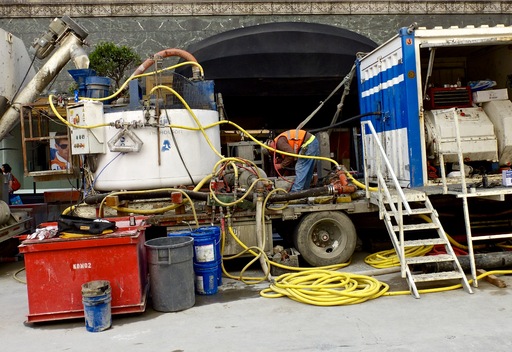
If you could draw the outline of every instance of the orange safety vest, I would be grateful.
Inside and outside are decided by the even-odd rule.
[[[295,154],[298,154],[300,148],[304,142],[307,132],[304,130],[289,130],[279,134],[274,140],[277,147],[277,142],[279,138],[283,136],[287,138],[288,143],[293,149]]]

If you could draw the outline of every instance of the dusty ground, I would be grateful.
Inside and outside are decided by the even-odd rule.
[[[482,279],[472,295],[460,289],[422,295],[418,300],[409,294],[381,297],[353,305],[322,307],[294,301],[289,298],[267,298],[260,296],[260,291],[270,285],[267,281],[254,285],[248,285],[225,277],[217,295],[197,296],[194,307],[178,312],[161,313],[153,310],[149,301],[145,313],[126,315],[112,315],[112,328],[102,332],[92,333],[87,331],[83,319],[31,324],[24,324],[28,311],[27,288],[24,282],[23,261],[0,264],[0,339],[3,351],[93,351],[97,350],[120,351],[299,351],[476,351],[480,350],[511,351],[510,327],[512,323],[512,276],[500,277],[510,286],[500,289]],[[390,284],[390,291],[407,290],[407,284],[397,273],[375,276],[377,280]],[[373,270],[363,262],[366,253],[356,253],[352,264],[340,271],[349,273]],[[253,270],[254,275],[262,274],[257,270]]]

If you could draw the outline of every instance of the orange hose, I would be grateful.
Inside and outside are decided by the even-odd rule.
[[[154,57],[158,56],[164,58],[172,56],[176,56],[180,57],[186,61],[197,62],[196,58],[191,54],[185,50],[174,48],[170,48],[161,51],[155,54]],[[156,62],[154,59],[148,59],[142,63],[134,72],[132,76],[138,75],[143,73]],[[191,68],[197,70],[199,69],[196,67]]]

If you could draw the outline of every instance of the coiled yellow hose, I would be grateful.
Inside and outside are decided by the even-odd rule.
[[[333,306],[355,304],[364,302],[370,299],[374,299],[381,296],[389,290],[389,286],[371,277],[360,275],[328,270],[317,269],[317,270],[304,271],[296,273],[287,273],[278,277],[271,283],[270,287],[261,291],[259,295],[269,298],[276,298],[286,296],[296,301],[319,306]]]
[[[410,290],[389,292],[389,285],[368,276],[341,272],[319,268],[312,268],[293,274],[287,273],[273,279],[270,286],[259,293],[263,297],[272,298],[287,297],[298,302],[321,306],[334,306],[354,304],[360,303],[383,296],[410,295]],[[379,269],[387,268],[401,265],[394,248],[372,254],[365,258],[365,263]],[[419,246],[405,249],[405,257],[412,257],[425,255],[432,250],[434,246]],[[462,284],[418,290],[420,294],[443,292],[462,288]],[[477,280],[490,275],[507,275],[512,274],[512,270],[495,270],[478,275]],[[447,235],[451,243],[457,247],[465,247],[456,242]],[[290,270],[302,270],[301,268],[280,266]],[[276,265],[273,261],[269,264]],[[468,280],[470,284],[474,281]]]
[[[370,255],[365,258],[365,263],[375,268],[386,268],[400,265],[400,261],[394,249],[382,251]],[[428,253],[434,248],[431,245],[427,246],[410,247],[405,249],[405,257],[413,257],[422,256]]]
[[[321,269],[315,269],[308,271],[303,271],[294,274],[288,273],[282,275],[274,279],[269,287],[260,291],[260,296],[268,298],[274,298],[287,297],[297,302],[320,306],[336,306],[356,304],[384,296],[410,295],[411,291],[389,291],[389,285],[374,278],[368,276]],[[443,287],[417,290],[419,294],[433,293],[453,290],[462,288],[462,284],[457,284]],[[483,273],[476,278],[479,280],[490,275],[508,275],[512,274],[512,270],[495,270]],[[473,280],[468,280],[469,284],[472,284]],[[300,269],[293,267],[294,271]]]

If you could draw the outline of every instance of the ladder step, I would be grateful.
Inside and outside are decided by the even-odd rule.
[[[437,224],[433,223],[422,223],[420,224],[411,224],[403,225],[404,232],[405,231],[423,230],[430,229],[438,229],[439,227]],[[394,225],[393,228],[394,231],[397,232],[399,231],[399,227],[396,225]]]
[[[447,241],[441,238],[429,238],[431,239],[412,240],[404,241],[404,247],[412,247],[421,246],[436,245],[447,244]]]
[[[432,212],[433,211],[427,208],[418,208],[416,209],[411,209],[411,215],[431,214]]]
[[[463,274],[457,271],[447,271],[445,272],[441,272],[424,274],[412,275],[414,282],[425,282],[442,280],[459,279],[463,278]]]
[[[405,209],[403,209],[403,216],[416,215],[428,214],[432,214],[432,210],[430,210],[427,208],[414,208],[416,209],[411,209],[411,214],[407,214]],[[394,215],[395,214],[388,209],[388,213],[392,215]]]
[[[426,256],[411,257],[407,257],[405,258],[406,262],[408,265],[413,264],[419,264],[430,263],[439,262],[454,261],[454,257],[448,254],[442,254],[438,255]]]
[[[425,201],[427,197],[425,191],[420,191],[404,188],[402,191],[405,197],[408,202],[418,202]],[[396,204],[399,199],[400,198],[396,189],[388,189],[391,196],[391,202]],[[378,205],[379,193],[377,192],[370,192],[370,202]],[[389,204],[389,200],[384,197],[383,201],[385,204]]]

